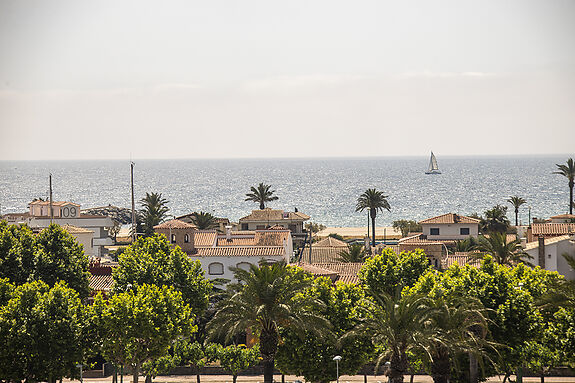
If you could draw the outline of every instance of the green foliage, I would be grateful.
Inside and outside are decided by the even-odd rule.
[[[146,197],[142,198],[140,201],[142,208],[139,212],[139,218],[141,219],[145,237],[146,236],[150,236],[155,232],[153,227],[161,223],[167,216],[169,209],[166,205],[170,202],[163,198],[161,193],[153,193],[146,193]]]
[[[0,278],[7,278],[17,285],[25,283],[34,269],[34,246],[35,238],[30,228],[25,225],[10,225],[5,221],[0,221]]]
[[[346,263],[360,263],[364,261],[367,256],[365,249],[363,245],[359,243],[355,243],[347,246],[348,248],[339,252],[339,257],[338,261]]]
[[[344,237],[336,233],[331,233],[327,236],[330,237],[340,240],[340,241],[344,241]]]
[[[490,255],[495,262],[504,265],[512,266],[519,263],[524,263],[529,264],[528,259],[533,258],[524,251],[519,240],[507,242],[507,236],[505,233],[493,232],[488,237],[484,236],[478,237],[475,249],[479,250],[479,253],[472,254],[472,258],[477,259],[481,259],[486,255]]]
[[[368,189],[363,193],[359,196],[356,205],[356,211],[359,212],[368,209],[372,223],[372,246],[376,247],[375,246],[375,221],[378,211],[383,212],[384,209],[390,212],[390,205],[387,199],[388,196],[384,195],[383,192],[376,190],[375,188],[371,189]]]
[[[207,308],[209,295],[212,287],[210,282],[205,277],[199,261],[193,261],[178,247],[172,247],[163,235],[156,234],[146,238],[140,238],[134,243],[127,247],[123,253],[118,256],[119,266],[113,272],[115,292],[123,292],[130,286],[137,286],[145,284],[153,284],[159,286],[172,286],[181,293],[185,303],[191,307],[195,315],[199,315]]]
[[[168,286],[159,286],[143,284],[126,292],[112,295],[107,301],[99,293],[94,302],[92,319],[101,340],[101,347],[102,355],[108,360],[131,367],[134,373],[134,382],[137,383],[138,375],[143,364],[149,361],[153,361],[165,356],[171,344],[182,335],[188,335],[196,330],[193,321],[194,317],[189,307],[184,304],[181,293]]]
[[[245,201],[252,201],[258,203],[261,210],[265,209],[265,203],[273,201],[278,200],[278,197],[273,195],[275,192],[275,190],[270,190],[271,185],[266,185],[261,183],[256,187],[250,187],[251,192],[246,194],[247,199],[246,197]]]
[[[456,244],[455,245],[454,251],[459,252],[469,252],[476,249],[478,243],[477,242],[477,238],[471,236],[462,240],[457,240]]]
[[[397,220],[393,221],[392,226],[393,228],[401,230],[402,236],[402,237],[406,237],[407,236],[409,232],[422,232],[422,226],[415,221],[413,220],[405,220],[401,219],[403,220]]]
[[[261,360],[259,348],[257,345],[252,348],[248,348],[244,345],[230,345],[226,347],[218,345],[216,350],[216,354],[221,366],[232,374],[234,383],[236,382],[238,373],[255,365]]]
[[[207,230],[214,229],[218,228],[218,224],[216,221],[216,217],[212,215],[212,214],[208,212],[204,212],[200,211],[201,212],[196,212],[192,213],[192,220],[194,225],[196,225],[199,230]]]
[[[508,202],[514,207],[515,217],[515,224],[517,227],[518,223],[518,215],[520,206],[521,206],[527,202],[524,198],[517,196],[510,196],[510,198],[506,201]]]
[[[228,286],[229,297],[219,302],[216,308],[216,312],[208,327],[213,336],[224,335],[228,341],[234,335],[250,329],[259,338],[260,352],[263,359],[264,371],[264,383],[271,383],[273,379],[273,371],[281,329],[290,328],[302,336],[307,331],[319,331],[329,327],[329,322],[317,315],[318,307],[322,302],[303,298],[300,294],[312,285],[313,279],[300,268],[289,266],[282,262],[269,264],[251,265],[249,270],[234,268],[234,274],[239,283]]]
[[[328,382],[335,379],[336,367],[332,359],[336,355],[341,355],[340,372],[344,374],[355,374],[361,366],[371,359],[374,353],[374,347],[371,341],[371,337],[366,335],[356,338],[338,339],[359,324],[363,314],[359,309],[364,303],[364,293],[362,288],[355,285],[338,283],[334,287],[328,278],[317,278],[313,286],[302,293],[307,299],[319,299],[323,304],[319,313],[332,323],[331,335],[320,335],[308,331],[303,338],[289,329],[282,331],[283,342],[279,348],[277,358],[278,367],[282,372],[302,376],[308,381],[319,382]]]
[[[65,376],[73,377],[77,375],[76,364],[85,361],[91,338],[88,333],[86,312],[77,292],[67,287],[65,283],[59,281],[51,288],[41,280],[16,286],[8,284],[6,279],[0,281],[3,303],[0,307],[0,338],[2,342],[0,349],[0,376],[7,381],[46,381],[53,383]]]
[[[555,174],[562,175],[568,179],[568,184],[570,192],[569,199],[569,203],[568,205],[570,214],[573,214],[573,208],[575,204],[573,198],[573,191],[575,184],[575,162],[573,158],[569,158],[566,162],[566,164],[556,164],[558,170],[552,173]]]
[[[384,293],[392,295],[406,287],[412,286],[416,283],[420,276],[433,269],[432,268],[424,252],[420,249],[410,252],[403,252],[398,255],[390,249],[384,249],[382,253],[366,260],[364,267],[360,271],[359,276],[361,283],[367,287],[371,292]]]
[[[325,225],[318,223],[312,222],[308,222],[310,223],[305,224],[305,229],[309,231],[311,228],[312,233],[314,234],[319,232],[325,229],[326,227]]]
[[[507,207],[502,205],[497,204],[492,209],[485,211],[485,218],[481,219],[480,225],[480,229],[482,233],[506,233],[510,226],[510,222],[506,216],[507,211]]]

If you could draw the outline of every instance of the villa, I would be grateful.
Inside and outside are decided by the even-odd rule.
[[[421,221],[419,223],[422,227],[423,234],[427,240],[461,240],[470,237],[477,237],[479,234],[479,224],[480,220],[475,218],[460,215],[452,213],[448,213]]]
[[[526,245],[524,251],[532,257],[529,262],[536,266],[552,271],[556,271],[560,274],[571,280],[575,280],[575,270],[571,268],[562,255],[565,254],[575,257],[575,234],[550,237],[539,237],[537,241],[529,242]]]
[[[297,211],[292,212],[288,212],[281,210],[276,210],[268,208],[261,210],[253,210],[251,214],[239,219],[239,228],[241,231],[258,230],[262,230],[274,226],[278,226],[290,230],[295,240],[303,240],[307,234],[304,230],[304,222],[310,219],[310,216]]]

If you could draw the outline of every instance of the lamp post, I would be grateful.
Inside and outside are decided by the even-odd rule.
[[[76,367],[79,368],[80,372],[80,382],[83,382],[83,365],[81,364],[76,364]]]
[[[334,361],[336,361],[336,373],[337,383],[339,383],[339,362],[342,358],[342,357],[338,355],[333,358]]]

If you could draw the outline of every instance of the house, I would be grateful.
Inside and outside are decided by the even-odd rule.
[[[575,270],[571,268],[562,255],[565,254],[575,257],[575,234],[550,237],[541,236],[537,240],[526,244],[524,251],[532,257],[529,261],[535,266],[539,266],[547,270],[556,271],[567,279],[571,280],[575,280]]]
[[[105,246],[113,245],[113,241],[108,234],[108,230],[115,225],[110,217],[98,215],[89,215],[81,214],[79,205],[75,203],[64,201],[56,201],[52,202],[53,219],[51,219],[50,212],[50,201],[36,200],[29,203],[29,217],[23,222],[29,225],[33,229],[43,229],[48,227],[52,222],[61,226],[69,225],[78,228],[86,229],[93,232],[93,238],[91,242],[93,249],[93,256],[98,257],[102,257],[105,253]]]
[[[445,214],[418,222],[422,227],[423,234],[427,240],[461,240],[470,237],[477,237],[479,233],[479,224],[480,220],[475,218],[460,215],[452,213]]]
[[[527,242],[532,242],[537,241],[539,237],[549,238],[567,235],[570,234],[575,233],[575,223],[533,223],[530,228],[527,229]]]
[[[67,224],[62,226],[62,228],[75,238],[78,243],[82,245],[85,255],[92,257],[94,256],[94,248],[93,246],[94,232],[90,230],[70,225]]]
[[[447,246],[455,246],[455,241],[443,241],[427,239],[423,234],[417,234],[412,236],[403,238],[398,241],[398,252],[410,252],[419,249],[423,251],[428,258],[431,265],[437,269],[441,269],[447,255]]]
[[[362,263],[338,263],[312,263],[314,264],[303,263],[295,264],[300,267],[305,271],[317,277],[326,277],[331,279],[332,283],[340,282],[344,283],[353,284],[359,283],[359,273],[364,264]]]
[[[239,219],[240,231],[251,230],[262,230],[274,226],[278,226],[290,230],[295,239],[305,238],[306,234],[303,226],[305,221],[309,220],[310,216],[300,212],[286,212],[282,210],[275,210],[270,208],[266,208],[262,210],[253,210],[251,214]]]
[[[322,263],[332,263],[339,262],[340,257],[339,253],[348,249],[348,244],[333,237],[327,237],[317,242],[312,244],[310,253],[309,245],[302,250],[301,257],[301,261],[306,262],[309,264]]]
[[[234,276],[229,267],[235,267],[248,269],[252,264],[256,265],[263,260],[267,262],[289,262],[293,254],[293,240],[289,230],[277,227],[269,229],[249,231],[232,231],[231,225],[227,227],[225,235],[215,230],[198,230],[194,225],[175,219],[161,224],[154,227],[155,231],[165,235],[174,246],[179,246],[189,255],[191,260],[199,260],[208,279],[221,279],[234,280]]]
[[[575,223],[575,215],[573,214],[560,214],[562,215],[558,215],[550,217],[551,221],[551,223]]]

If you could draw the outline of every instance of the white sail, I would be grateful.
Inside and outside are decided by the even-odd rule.
[[[426,174],[441,174],[441,172],[439,170],[438,164],[435,156],[432,151],[431,154],[429,165],[429,168]]]

